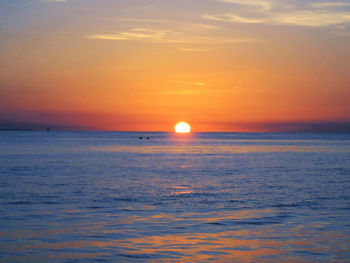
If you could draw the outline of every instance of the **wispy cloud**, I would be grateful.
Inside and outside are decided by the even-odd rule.
[[[293,11],[295,12],[277,14],[269,18],[271,23],[280,24],[284,24],[304,26],[317,27],[321,27],[337,25],[350,22],[350,12],[340,12],[318,11],[310,11],[305,10],[301,11]]]
[[[261,41],[260,39],[239,36],[228,36],[220,26],[209,23],[203,23],[184,21],[162,19],[132,18],[116,18],[112,20],[120,21],[123,25],[128,27],[128,29],[112,33],[97,33],[86,35],[87,39],[104,40],[137,41],[153,43],[164,43],[213,44],[247,43]],[[183,51],[204,51],[208,49],[202,49],[202,48],[188,46],[179,50]]]
[[[249,89],[244,87],[234,86],[233,87],[214,89],[216,88],[212,88],[198,89],[200,88],[178,89],[170,90],[158,92],[158,94],[165,95],[190,95],[209,94],[217,94],[238,93],[244,93],[255,92],[253,93],[260,92],[270,92],[266,90]]]
[[[229,22],[240,23],[263,23],[264,21],[264,19],[249,18],[240,16],[235,14],[227,13],[221,13],[223,14],[218,14],[214,15],[204,14],[202,17],[202,18],[210,20],[219,21]]]
[[[257,7],[263,10],[268,10],[272,8],[272,3],[268,1],[256,0],[218,0],[216,1],[229,3],[242,5],[249,6]]]
[[[245,43],[261,41],[262,40],[251,38],[243,38],[219,37],[207,35],[192,35],[185,32],[178,31],[174,31],[171,29],[144,28],[133,28],[128,31],[124,31],[113,34],[91,34],[86,36],[87,39],[104,40],[134,41],[138,41],[156,43],[214,43],[218,44],[233,43]]]
[[[216,25],[207,24],[201,23],[196,23],[185,21],[172,20],[160,19],[150,19],[130,18],[115,18],[114,20],[118,21],[145,24],[156,24],[165,25],[172,28],[177,27],[181,27],[182,29],[189,30],[198,30],[202,29],[207,30],[209,29],[213,30],[220,29],[220,27]]]
[[[165,95],[189,95],[198,93],[198,91],[194,90],[172,90],[170,91],[164,91],[158,92],[158,94]]]
[[[273,1],[257,1],[253,0],[249,1],[233,0],[215,0],[218,2],[224,2],[243,5],[250,7],[249,12],[231,8],[233,11],[227,11],[220,13],[209,14],[207,13],[202,15],[202,18],[206,20],[227,22],[232,23],[243,23],[248,24],[253,23],[258,24],[283,25],[290,25],[312,27],[325,27],[343,25],[341,24],[350,23],[350,11],[346,11],[345,7],[350,6],[350,3],[340,2],[315,2],[300,6],[289,4],[284,4],[281,2],[277,4]],[[259,5],[265,7],[262,9],[258,9]],[[338,7],[342,7],[342,10],[334,9]]]
[[[177,84],[186,85],[204,86],[206,85],[206,83],[199,81],[190,81],[176,80],[171,81]]]
[[[203,48],[181,48],[178,50],[186,52],[193,52],[191,51],[198,52],[203,52],[208,51],[211,49]]]
[[[309,5],[315,8],[321,8],[338,7],[350,7],[350,3],[349,2],[345,3],[347,2],[319,2],[315,3],[312,3]]]
[[[170,43],[187,42],[192,42],[186,39],[174,38],[173,35],[177,33],[169,29],[162,29],[140,28],[133,28],[133,29],[115,34],[94,34],[87,36],[88,39],[111,40],[134,40],[150,42],[166,42]]]

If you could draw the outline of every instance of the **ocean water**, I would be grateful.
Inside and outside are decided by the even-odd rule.
[[[346,262],[350,262],[350,134],[313,134],[213,133],[195,133],[188,135],[179,135],[168,133],[2,131],[0,135],[0,262]]]

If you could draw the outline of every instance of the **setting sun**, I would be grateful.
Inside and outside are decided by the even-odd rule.
[[[175,132],[178,133],[189,133],[191,130],[191,128],[189,124],[185,122],[180,122],[176,124],[175,127]]]

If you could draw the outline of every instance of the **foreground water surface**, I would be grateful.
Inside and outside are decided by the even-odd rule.
[[[178,135],[167,133],[1,131],[0,136],[0,262],[350,262],[350,135],[311,134],[197,133],[186,135]]]

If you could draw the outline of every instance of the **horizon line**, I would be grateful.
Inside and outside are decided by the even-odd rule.
[[[90,129],[92,130],[84,129],[51,129],[47,131],[46,128],[40,129],[32,129],[28,128],[18,129],[4,128],[0,128],[0,132],[11,131],[18,131],[29,132],[33,131],[38,132],[40,131],[45,132],[109,132],[132,133],[143,133],[141,132],[148,133],[172,133],[176,134],[176,132],[174,131],[153,131],[147,130],[143,131],[131,130],[125,131],[127,130],[96,130]],[[302,134],[350,134],[350,132],[348,131],[192,131],[188,134],[195,133],[268,133],[272,134],[273,133],[277,134],[279,133]]]

